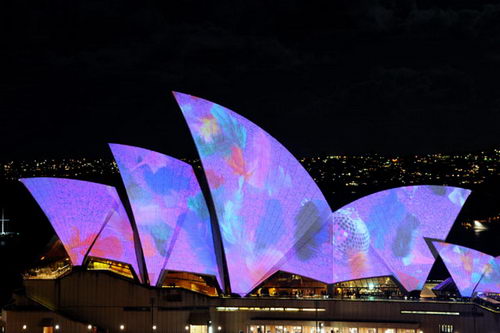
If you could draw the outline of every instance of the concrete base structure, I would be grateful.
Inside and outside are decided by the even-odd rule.
[[[97,271],[74,271],[64,277],[53,280],[24,280],[25,288],[23,293],[16,294],[14,302],[3,309],[2,318],[6,323],[6,333],[47,333],[64,332],[79,333],[100,332],[117,333],[121,332],[138,333],[150,332],[203,333],[393,333],[447,332],[470,333],[474,332],[489,333],[500,333],[500,314],[471,302],[459,302],[400,300],[356,300],[259,297],[239,298],[211,297],[179,288],[153,288],[143,286],[109,272]]]

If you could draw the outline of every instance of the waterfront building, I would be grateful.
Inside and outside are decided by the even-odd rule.
[[[498,292],[498,267],[495,260],[468,251],[468,256],[480,260],[472,269],[474,288],[464,296],[482,296],[482,300],[467,298],[457,300],[420,297],[435,259],[445,253],[444,241],[470,193],[468,189],[446,186],[422,185],[393,188],[368,195],[333,211],[313,179],[287,149],[262,129],[236,113],[212,102],[184,94],[174,93],[196,144],[203,167],[203,173],[198,176],[190,165],[160,153],[137,147],[115,144],[110,145],[123,181],[124,188],[78,180],[55,178],[21,178],[51,223],[58,237],[51,248],[64,256],[45,256],[39,265],[25,275],[25,288],[3,312],[8,332],[181,332],[200,333],[229,332],[262,333],[336,333],[497,332],[500,325],[495,297]],[[462,284],[456,281],[461,293]]]

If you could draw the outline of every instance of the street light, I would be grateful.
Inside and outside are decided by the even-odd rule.
[[[60,327],[57,323],[55,326],[55,330],[59,330]]]
[[[155,326],[154,324],[152,327],[153,330],[156,330],[157,328],[156,324]]]
[[[125,325],[121,324],[119,328],[121,329],[119,330],[124,330],[125,329]]]

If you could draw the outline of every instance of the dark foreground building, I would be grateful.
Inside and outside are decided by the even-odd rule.
[[[450,332],[467,333],[471,332],[498,333],[500,326],[500,315],[491,309],[473,302],[393,299],[377,300],[361,299],[274,297],[214,297],[179,288],[155,288],[143,286],[113,273],[100,271],[75,271],[61,278],[52,280],[25,280],[25,294],[15,295],[15,302],[4,309],[3,317],[7,324],[7,332],[36,332],[40,333],[65,332],[81,333],[96,332],[129,332],[140,333],[144,332],[213,333],[219,332],[270,333],[313,333],[317,332],[368,333],[413,333]]]

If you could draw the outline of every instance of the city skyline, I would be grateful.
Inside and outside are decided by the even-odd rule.
[[[498,207],[498,177],[500,148],[487,151],[452,155],[444,154],[433,154],[402,156],[373,154],[357,155],[330,155],[302,158],[298,159],[317,184],[332,207],[340,208],[343,204],[381,190],[410,185],[428,184],[463,187],[473,190],[472,200],[474,204],[466,205],[466,212],[454,228],[456,237],[465,237],[466,230],[475,230],[474,221],[496,227],[499,214]],[[0,176],[3,182],[2,201],[11,203],[15,207],[22,207],[28,204],[24,195],[19,196],[19,201],[9,193],[14,189],[19,192],[18,179],[29,177],[56,177],[79,178],[122,188],[117,165],[112,159],[98,158],[63,158],[54,159],[23,161],[11,161],[0,165]],[[199,159],[184,159],[184,161],[192,165],[200,178],[201,166]],[[486,246],[486,251],[495,254],[498,249],[493,243]],[[488,233],[480,232],[483,237]],[[15,210],[19,215],[19,208]],[[20,228],[17,224],[14,229]]]
[[[336,184],[347,187],[360,186],[374,186],[378,183],[383,184],[412,184],[430,182],[444,185],[475,186],[490,181],[495,182],[500,169],[499,164],[500,149],[493,149],[484,151],[456,154],[428,154],[406,155],[374,154],[352,155],[322,155],[298,158],[298,160],[311,175],[315,181],[324,186]],[[118,172],[118,167],[111,157],[101,158],[58,158],[11,161],[0,163],[0,176],[5,180],[15,180],[25,177],[58,176],[70,177],[83,176],[106,178]],[[179,158],[197,169],[202,167],[199,159]],[[385,169],[385,175],[376,174]]]

